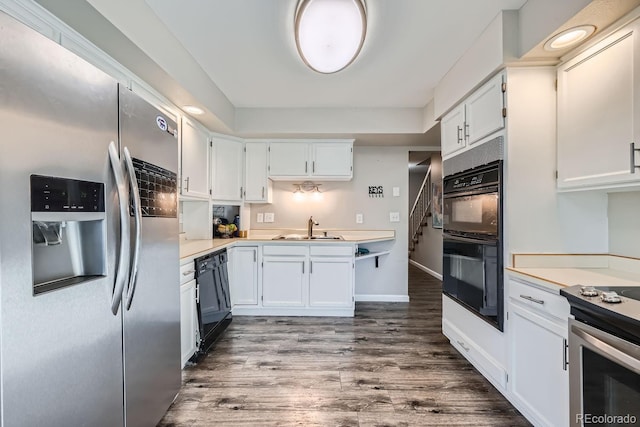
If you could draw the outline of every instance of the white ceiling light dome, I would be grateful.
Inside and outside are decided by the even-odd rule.
[[[545,50],[550,51],[564,49],[575,45],[591,36],[596,31],[596,27],[592,25],[580,25],[582,26],[572,27],[555,35],[545,42],[544,47]]]
[[[321,73],[334,73],[343,69],[353,62],[360,51],[364,42],[367,27],[366,12],[364,0],[300,0],[296,9],[295,22],[295,38],[298,51],[304,62],[312,69]]]

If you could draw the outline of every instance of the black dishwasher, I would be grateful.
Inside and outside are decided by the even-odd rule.
[[[200,342],[198,351],[194,357],[197,358],[207,353],[213,344],[229,325],[232,319],[227,266],[227,251],[224,249],[195,259],[197,288],[197,307],[200,337]]]

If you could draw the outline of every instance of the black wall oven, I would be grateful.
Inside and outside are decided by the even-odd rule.
[[[503,331],[503,296],[502,203],[501,192],[502,161],[496,161],[486,165],[445,177],[443,183],[443,292],[500,330]]]

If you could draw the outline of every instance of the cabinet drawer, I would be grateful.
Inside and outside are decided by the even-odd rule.
[[[512,301],[520,303],[541,312],[546,313],[559,319],[565,320],[569,317],[570,307],[566,299],[561,296],[539,288],[535,286],[514,280],[509,280],[509,296]]]
[[[354,248],[350,245],[332,245],[321,244],[317,245],[310,245],[310,256],[354,256]]]
[[[184,264],[180,266],[180,284],[182,285],[186,283],[195,278],[195,266],[194,261],[191,261],[191,262]]]
[[[270,255],[293,256],[306,256],[308,252],[308,245],[265,245],[263,248],[263,255]]]

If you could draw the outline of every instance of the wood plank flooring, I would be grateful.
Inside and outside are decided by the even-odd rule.
[[[235,317],[229,328],[210,354],[197,365],[183,370],[183,386],[177,399],[158,426],[449,426],[456,425],[479,426],[526,426],[530,425],[491,384],[482,377],[449,343],[441,332],[441,283],[411,265],[409,271],[410,303],[357,303],[355,318]]]

